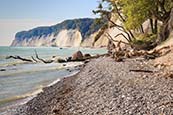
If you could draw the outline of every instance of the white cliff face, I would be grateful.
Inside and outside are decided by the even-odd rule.
[[[82,18],[80,19],[72,19],[66,20],[62,22],[55,25],[42,27],[38,27],[25,31],[21,31],[16,33],[15,38],[11,46],[49,46],[70,47],[78,47],[87,39],[93,39],[92,37],[94,33],[96,33],[103,24],[99,24],[96,26],[94,26],[95,20],[96,19],[86,18]],[[86,46],[90,46],[93,44],[86,44]]]
[[[37,28],[27,31],[23,31],[16,34],[16,37],[12,44],[12,46],[34,46],[32,47],[46,46],[65,47],[106,47],[108,44],[108,36],[105,35],[107,34],[103,34],[95,43],[94,46],[93,45],[93,44],[95,37],[99,31],[99,28],[96,27],[95,31],[89,28],[92,27],[90,23],[90,25],[86,25],[88,24],[88,20],[87,22],[85,18],[84,20],[80,21],[80,23],[76,23],[80,20],[76,21],[69,22],[67,21],[66,23],[64,22],[60,24],[54,26],[48,27]],[[126,42],[125,38],[122,36],[118,36],[117,38],[113,37],[120,33],[123,33],[127,38],[127,35],[121,31],[116,28],[112,28],[105,31],[108,33],[112,36],[113,39],[118,40],[124,41]],[[121,25],[121,22],[119,21],[115,22],[119,25]],[[73,28],[74,29],[69,29],[69,28]],[[82,28],[78,28],[81,27],[82,25]]]
[[[50,34],[46,36],[42,36],[30,38],[30,39],[26,41],[26,39],[23,40],[19,42],[19,41],[14,40],[12,44],[12,46],[31,46],[35,47],[44,46],[50,46],[67,47],[106,47],[108,43],[108,39],[105,35],[105,34],[100,37],[100,39],[95,42],[94,46],[92,46],[94,39],[98,32],[96,32],[92,34],[86,38],[82,41],[82,36],[78,29],[71,30],[73,29],[68,30],[66,29],[62,29],[56,36],[55,33]],[[112,29],[108,29],[107,31],[112,37],[113,39],[118,33],[122,32],[116,28],[110,28]],[[115,40],[119,40],[126,41],[123,36],[118,36],[120,37],[115,38]]]
[[[30,39],[26,41],[26,39],[23,40],[19,42],[19,41],[14,40],[12,44],[12,46],[29,46],[33,47],[46,46],[50,46],[67,47],[92,47],[92,44],[94,40],[95,35],[96,37],[97,32],[96,32],[92,34],[89,37],[85,38],[82,42],[82,36],[80,32],[76,29],[75,30],[69,29],[71,30],[64,29],[59,32],[58,35],[52,34],[45,36],[36,37],[30,38]],[[108,40],[104,35],[95,43],[94,47],[103,47],[107,46]]]
[[[19,41],[14,40],[12,44],[12,46],[32,46],[30,47],[34,46],[32,47],[46,46],[52,46],[53,44],[52,45],[53,35],[46,35],[48,36],[34,37],[28,40],[25,39],[19,42]]]
[[[59,33],[56,37],[56,38],[55,42],[56,46],[63,47],[79,47],[82,41],[82,37],[80,32],[78,30],[74,30],[70,29],[72,30],[63,30],[60,32]]]
[[[108,40],[106,36],[104,35],[101,36],[94,44],[94,46],[92,45],[94,41],[95,37],[96,36],[98,32],[96,32],[90,36],[83,41],[81,45],[83,47],[96,47],[97,48],[102,47],[106,47],[108,44]]]

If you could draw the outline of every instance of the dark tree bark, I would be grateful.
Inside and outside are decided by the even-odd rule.
[[[141,33],[144,33],[144,30],[142,25],[141,24],[140,29]]]
[[[157,34],[158,30],[158,21],[159,20],[155,19],[154,24],[154,34]]]
[[[164,21],[162,26],[161,27],[159,35],[159,43],[161,43],[161,42],[166,40],[169,36],[170,32],[168,28],[169,24],[168,26],[169,16],[168,19],[167,19]]]
[[[23,58],[19,56],[7,56],[6,59],[11,59],[11,58],[20,60],[28,62],[33,62],[31,59]]]
[[[154,23],[153,25],[153,20],[154,19],[150,18],[150,25],[152,32],[153,34],[154,32],[154,28],[153,27]]]
[[[48,63],[52,63],[54,61],[52,60],[45,60],[41,58],[39,58],[39,57],[36,50],[35,49],[35,54],[37,59],[46,64]]]

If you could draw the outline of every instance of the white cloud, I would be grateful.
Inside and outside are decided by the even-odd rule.
[[[13,19],[15,20],[10,19],[4,20],[6,19],[1,20],[3,19],[0,19],[0,46],[6,46],[10,45],[15,36],[16,33],[20,31],[27,30],[40,26],[48,26],[53,25],[58,23],[58,21],[48,20],[40,20],[24,19],[21,20],[17,19]]]

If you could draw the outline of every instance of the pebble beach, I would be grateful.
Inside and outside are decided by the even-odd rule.
[[[115,62],[112,58],[108,57],[102,57],[97,59],[93,59],[82,67],[79,73],[70,77],[63,78],[57,83],[49,87],[44,88],[43,91],[34,98],[27,103],[17,108],[17,109],[8,115],[16,115],[135,115],[156,115],[160,114],[167,115],[173,115],[173,79],[169,77],[164,77],[164,72],[160,69],[153,66],[148,61],[141,59],[127,59],[121,62]],[[136,69],[141,70],[146,70],[149,72],[139,72],[131,71]]]

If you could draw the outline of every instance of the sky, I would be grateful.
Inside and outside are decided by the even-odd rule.
[[[20,31],[27,30],[40,26],[48,26],[56,24],[62,21],[67,19],[84,18],[92,18],[96,17],[92,12],[92,10],[96,9],[96,8],[98,4],[98,0],[0,0],[0,46],[6,46],[10,45],[15,36],[16,33]]]

